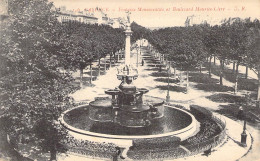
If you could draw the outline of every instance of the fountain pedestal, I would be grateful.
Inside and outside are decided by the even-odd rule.
[[[120,108],[119,113],[120,118],[119,123],[121,126],[132,127],[144,127],[150,125],[151,123],[149,119],[149,116],[150,108],[148,105],[144,105],[140,104],[139,107],[131,105],[124,105]]]
[[[163,117],[162,111],[159,111],[156,106],[163,104],[165,102],[161,102],[153,104],[144,103],[142,98],[144,94],[148,92],[148,89],[142,88],[137,89],[133,82],[136,78],[137,80],[138,74],[137,70],[130,64],[130,57],[131,37],[132,33],[130,25],[130,18],[128,14],[128,21],[125,32],[126,37],[125,46],[125,64],[120,68],[118,70],[117,78],[122,81],[118,88],[114,89],[106,90],[105,93],[112,96],[112,99],[108,100],[97,100],[90,103],[90,110],[91,112],[90,119],[99,122],[113,122],[122,126],[136,128],[149,126],[151,124],[151,120]]]
[[[89,111],[90,113],[89,118],[94,121],[103,122],[109,122],[113,121],[114,116],[112,103],[111,100],[107,99],[99,99],[94,101],[93,101],[89,103],[90,107]]]

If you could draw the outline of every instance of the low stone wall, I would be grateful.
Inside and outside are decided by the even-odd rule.
[[[170,148],[155,149],[147,150],[129,151],[128,154],[129,157],[134,160],[153,160],[174,159],[181,158],[185,157],[198,154],[209,150],[216,147],[217,146],[221,143],[222,143],[225,138],[226,134],[226,124],[225,120],[221,118],[221,115],[217,115],[208,110],[204,109],[203,109],[201,113],[207,115],[204,117],[207,117],[213,120],[218,124],[221,129],[221,132],[217,135],[211,138],[204,140],[201,142],[196,144],[192,144]],[[201,111],[196,111],[199,112]]]
[[[175,107],[171,107],[183,111],[191,116],[193,120],[191,124],[187,127],[173,133],[150,136],[118,136],[112,135],[98,134],[74,128],[67,124],[61,120],[61,122],[68,130],[70,135],[74,137],[78,141],[73,145],[67,144],[70,152],[79,154],[87,156],[91,158],[101,158],[110,159],[117,155],[117,148],[121,148],[130,149],[127,153],[128,157],[134,160],[150,160],[173,159],[180,158],[198,154],[213,148],[217,146],[224,140],[226,133],[226,126],[225,122],[222,118],[203,108],[192,108],[191,106],[191,111],[194,110],[204,117],[214,120],[217,123],[221,130],[221,132],[213,137],[202,141],[197,144],[191,144],[183,146],[179,144],[180,142],[196,134],[197,132],[197,122],[193,115],[186,111]],[[141,146],[145,144],[151,147],[149,149]],[[188,131],[189,136],[185,136]],[[181,139],[180,135],[185,139]],[[161,142],[163,146],[160,146]]]
[[[109,158],[115,154],[115,147],[123,148],[127,150],[134,145],[135,146],[139,146],[143,144],[157,145],[159,143],[164,144],[170,143],[171,147],[179,145],[180,141],[185,139],[196,134],[198,130],[197,129],[197,122],[195,118],[188,112],[181,109],[174,107],[170,107],[180,111],[181,111],[190,116],[192,120],[190,125],[182,129],[175,131],[163,134],[154,135],[134,136],[110,135],[109,135],[87,131],[75,128],[69,125],[65,122],[63,118],[65,113],[69,111],[64,112],[60,120],[61,124],[68,129],[68,134],[72,136],[76,140],[73,145],[68,144],[68,148],[70,152],[76,153],[88,156],[92,158],[96,156],[95,158],[105,158],[109,157]],[[111,145],[113,150],[105,150],[107,144]],[[82,105],[78,107],[83,107],[87,105]]]

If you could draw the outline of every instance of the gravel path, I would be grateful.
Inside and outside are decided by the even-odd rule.
[[[245,148],[240,147],[234,140],[238,142],[240,141],[240,135],[242,131],[242,122],[237,122],[225,117],[227,121],[228,135],[231,139],[220,148],[213,152],[211,156],[208,157],[199,155],[195,157],[191,157],[181,160],[216,160],[216,161],[225,160],[227,161],[239,159],[248,151],[249,147]],[[228,103],[220,103],[214,102],[206,98],[206,97],[217,93],[215,92],[208,92],[195,88],[196,83],[190,81],[190,85],[188,93],[179,92],[175,91],[170,91],[171,103],[183,105],[188,108],[190,104],[193,104],[209,108],[213,111],[220,109],[220,105],[224,105]],[[116,67],[112,67],[107,71],[105,75],[100,76],[97,80],[93,82],[94,87],[86,87],[76,92],[72,95],[75,100],[80,102],[83,101],[89,101],[93,100],[97,96],[104,96],[104,89],[112,89],[119,86],[120,82],[116,77],[117,71]],[[139,76],[133,83],[138,87],[143,87],[151,90],[145,95],[157,97],[165,99],[167,94],[167,90],[163,90],[155,87],[162,86],[167,86],[167,82],[161,82],[154,80],[159,77],[152,77],[151,75],[154,71],[146,69],[151,69],[145,61],[145,66],[141,66],[141,62],[142,58],[139,57],[139,64],[138,68]],[[244,157],[240,160],[246,161],[247,160],[253,161],[256,160],[260,160],[260,146],[259,144],[260,128],[255,125],[253,126],[248,125],[248,130],[252,135],[254,139],[253,149]],[[223,78],[223,84],[230,87],[234,87],[234,83],[230,82]],[[136,53],[133,51],[131,60],[133,64],[136,62]],[[248,142],[250,145],[251,139],[250,134],[248,132]],[[212,74],[212,78],[220,79],[219,77]],[[223,153],[226,153],[225,159],[223,160]],[[177,71],[177,75],[179,75],[180,71]],[[169,84],[178,86],[178,84]],[[170,70],[173,71],[173,69]]]

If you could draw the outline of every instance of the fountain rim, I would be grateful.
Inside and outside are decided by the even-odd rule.
[[[164,105],[164,106],[178,110],[183,112],[191,117],[191,123],[187,126],[186,127],[179,130],[174,131],[165,133],[164,134],[146,135],[117,135],[105,134],[87,131],[88,130],[84,130],[77,128],[74,127],[65,122],[64,117],[65,114],[74,109],[87,106],[89,105],[89,103],[85,103],[87,104],[80,105],[68,110],[64,111],[59,119],[59,121],[61,124],[63,126],[68,130],[76,133],[88,136],[104,138],[115,139],[142,139],[157,138],[169,136],[173,136],[180,135],[196,127],[196,123],[197,121],[195,117],[190,113],[182,109],[175,107],[172,105]]]

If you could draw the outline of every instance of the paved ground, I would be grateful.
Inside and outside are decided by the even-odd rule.
[[[239,121],[235,121],[223,116],[222,117],[226,119],[227,127],[227,135],[228,137],[226,141],[221,147],[215,148],[210,156],[197,155],[185,158],[179,160],[203,160],[228,161],[240,159],[243,156],[248,152],[246,156],[241,159],[242,161],[248,160],[252,161],[256,160],[260,160],[260,144],[259,146],[260,140],[260,127],[255,125],[253,126],[247,125],[248,133],[247,141],[248,145],[247,147],[242,147],[237,144],[240,142],[240,135],[242,131],[242,127],[243,123]],[[104,89],[112,89],[118,86],[120,82],[116,77],[117,70],[116,67],[112,67],[107,71],[105,75],[100,76],[97,80],[92,82],[95,87],[86,87],[78,91],[72,95],[76,101],[89,101],[93,100],[97,96],[104,95]],[[209,108],[213,111],[218,110],[221,103],[217,103],[210,100],[205,97],[213,94],[215,92],[207,92],[194,88],[195,83],[190,83],[189,93],[170,91],[171,103],[180,104],[188,107],[190,104],[194,104]],[[134,81],[134,82],[137,87],[141,87],[148,88],[150,91],[147,95],[159,97],[165,99],[167,91],[155,87],[159,86],[165,86],[168,84],[163,82],[155,81],[156,77],[149,76],[150,74],[155,71],[147,70],[149,68],[146,62],[144,66],[141,66],[141,60],[139,56],[139,61],[140,63],[138,67],[139,75],[138,79]],[[223,83],[227,86],[233,86],[233,83],[223,79]],[[136,63],[136,54],[132,55],[132,63]],[[252,143],[251,134],[254,139],[252,146],[252,150],[248,151]],[[83,158],[79,156],[74,157],[80,157],[72,160],[82,160]],[[217,76],[213,75],[212,77],[218,78]],[[65,158],[61,157],[63,161]],[[73,158],[66,158],[70,160]],[[179,74],[179,71],[176,72]]]

